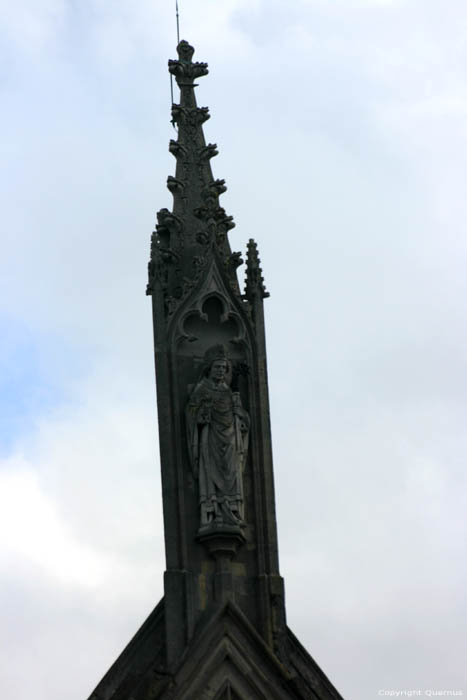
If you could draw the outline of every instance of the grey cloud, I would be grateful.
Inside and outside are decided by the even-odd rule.
[[[445,104],[445,78],[451,76],[451,91],[464,95],[464,7],[455,1],[447,14],[436,2],[396,3],[392,7],[353,3],[304,2],[286,13],[284,3],[216,4],[214,21],[187,0],[182,9],[182,34],[197,46],[196,59],[209,61],[211,74],[199,84],[199,102],[212,110],[205,134],[221,148],[212,168],[229,186],[223,205],[237,219],[231,245],[239,250],[252,235],[258,240],[266,282],[272,294],[267,303],[269,366],[282,570],[286,580],[289,623],[346,697],[373,700],[379,688],[431,687],[454,688],[463,682],[465,647],[461,626],[466,574],[462,546],[465,536],[465,247],[461,231],[466,211],[461,179],[466,152],[461,122],[457,116],[430,116],[436,104]],[[171,204],[163,183],[175,167],[166,149],[171,133],[166,59],[174,54],[174,20],[169,10],[121,2],[115,11],[129,16],[128,29],[117,22],[125,47],[109,46],[111,15],[81,16],[82,40],[72,42],[64,61],[51,51],[36,67],[24,63],[16,85],[9,87],[10,113],[3,116],[8,141],[9,171],[3,217],[6,233],[2,303],[34,328],[59,334],[78,353],[86,353],[86,376],[67,374],[67,391],[74,399],[39,421],[39,433],[25,437],[22,449],[76,539],[115,560],[118,582],[93,594],[67,590],[16,563],[3,593],[7,607],[29,610],[28,621],[10,625],[16,637],[5,678],[19,700],[30,696],[30,686],[21,669],[37,669],[27,642],[49,632],[38,656],[42,668],[56,668],[55,653],[60,650],[60,672],[49,686],[46,672],[40,673],[36,696],[82,698],[126,642],[161,593],[163,561],[149,302],[143,297],[149,238],[157,209]],[[70,682],[78,656],[83,663],[73,692]],[[50,623],[54,598],[58,620]]]

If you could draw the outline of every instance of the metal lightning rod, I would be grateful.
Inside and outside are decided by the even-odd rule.
[[[180,42],[179,25],[179,15],[178,0],[175,0],[176,17],[177,39],[177,47]],[[174,104],[173,87],[173,77],[171,73],[170,75],[170,79],[171,99],[171,104]],[[172,123],[175,129],[175,123],[173,120]]]
[[[179,23],[179,15],[178,0],[176,0],[176,15],[177,35],[177,46],[180,42]]]

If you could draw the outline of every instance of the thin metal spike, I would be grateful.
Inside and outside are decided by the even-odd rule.
[[[179,15],[178,0],[176,0],[176,16],[177,36],[177,46],[180,42],[179,21]]]

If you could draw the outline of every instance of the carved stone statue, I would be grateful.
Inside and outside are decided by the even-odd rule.
[[[223,345],[215,345],[207,350],[204,357],[203,376],[192,391],[186,410],[188,439],[188,446],[193,473],[199,484],[200,530],[207,530],[229,526],[244,527],[243,514],[243,473],[248,447],[249,425],[249,416],[242,406],[239,392],[231,389],[232,367]]]

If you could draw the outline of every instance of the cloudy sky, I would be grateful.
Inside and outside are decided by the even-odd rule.
[[[211,108],[212,119],[204,126],[207,140],[218,143],[220,154],[213,162],[214,175],[228,181],[222,204],[237,222],[230,241],[237,251],[253,236],[259,244],[268,289],[267,331],[281,567],[286,583],[288,623],[347,700],[373,700],[392,690],[467,690],[466,606],[466,317],[467,6],[459,0],[180,0],[181,35],[196,46],[196,59],[209,62],[211,75],[199,81],[198,102]],[[2,110],[0,357],[0,604],[0,686],[4,700],[84,700],[161,596],[164,561],[150,302],[144,295],[150,235],[158,208],[172,204],[164,182],[175,166],[166,146],[172,136],[167,58],[175,57],[175,21],[172,0],[2,0],[0,29]]]

